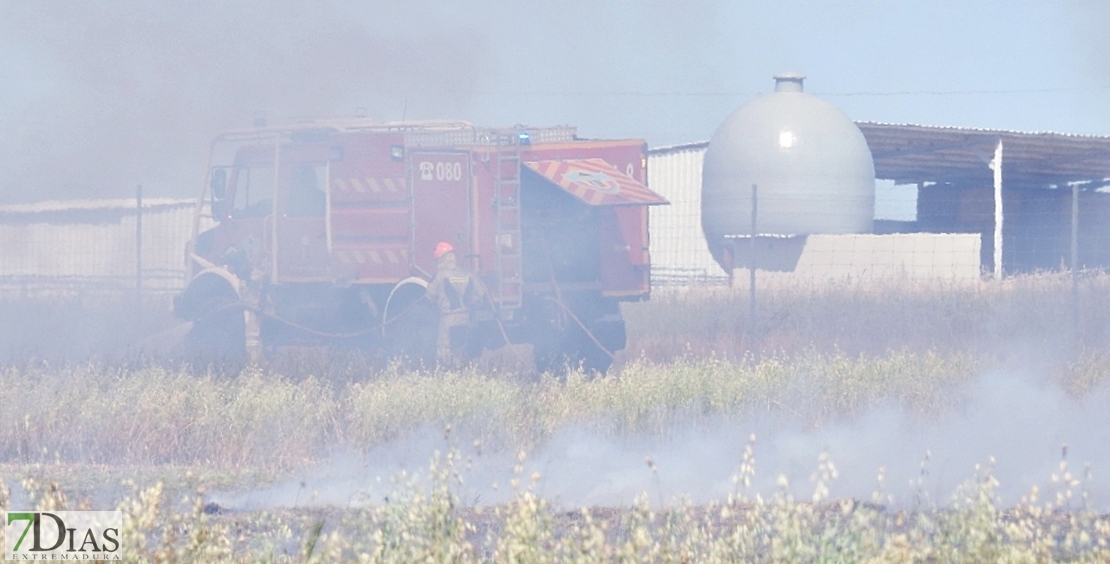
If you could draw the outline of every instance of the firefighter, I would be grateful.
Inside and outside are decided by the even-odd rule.
[[[458,266],[453,246],[447,242],[439,242],[435,248],[434,255],[436,259],[436,274],[428,286],[425,295],[439,310],[440,318],[436,344],[437,360],[442,364],[450,366],[457,365],[467,344],[472,311],[485,304],[487,297],[483,284],[475,274]]]
[[[255,365],[260,364],[263,357],[263,348],[261,340],[261,322],[260,315],[265,307],[264,298],[264,272],[258,267],[257,244],[253,238],[249,238],[240,245],[229,249],[224,256],[224,263],[230,272],[239,279],[239,289],[240,301],[244,307],[245,347],[248,362]]]

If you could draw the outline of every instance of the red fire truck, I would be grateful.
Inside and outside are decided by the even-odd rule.
[[[426,359],[434,350],[438,312],[422,295],[435,270],[434,249],[440,240],[452,244],[461,265],[480,275],[491,299],[484,316],[474,315],[472,355],[508,342],[533,344],[537,368],[545,370],[567,365],[604,370],[627,340],[618,303],[649,298],[648,206],[667,202],[646,187],[646,146],[642,140],[579,140],[573,127],[492,129],[454,121],[380,123],[358,120],[308,122],[288,127],[264,127],[221,134],[213,143],[209,177],[198,205],[194,236],[187,250],[192,280],[175,301],[175,313],[194,324],[186,341],[193,351],[240,354],[244,351],[245,311],[258,313],[265,347],[302,342],[342,343]]]

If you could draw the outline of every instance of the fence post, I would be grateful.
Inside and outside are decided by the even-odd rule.
[[[142,195],[142,184],[136,186],[136,259],[135,298],[138,311],[141,313],[143,306],[143,287],[142,248],[142,216],[143,212]]]
[[[755,319],[756,309],[756,275],[757,261],[756,257],[757,253],[756,240],[757,232],[757,185],[753,184],[752,189],[751,218],[751,236],[749,248],[749,330],[749,334],[754,337],[756,323]]]
[[[1072,315],[1073,329],[1078,341],[1079,329],[1079,315],[1078,266],[1079,262],[1078,251],[1079,194],[1079,183],[1073,182],[1071,186],[1071,221],[1070,262]]]
[[[1070,258],[1071,272],[1074,281],[1076,272],[1078,267],[1078,223],[1079,201],[1079,184],[1073,182],[1071,185],[1071,211],[1070,226],[1071,230],[1070,235]]]

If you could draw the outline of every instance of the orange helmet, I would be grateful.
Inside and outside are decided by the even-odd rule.
[[[449,242],[439,242],[435,248],[434,255],[437,260],[447,253],[455,251],[453,247]]]

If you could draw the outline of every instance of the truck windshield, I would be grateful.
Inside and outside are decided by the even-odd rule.
[[[235,169],[235,215],[242,217],[263,217],[270,214],[272,210],[272,200],[275,181],[274,167],[268,164],[259,166],[243,166]]]

